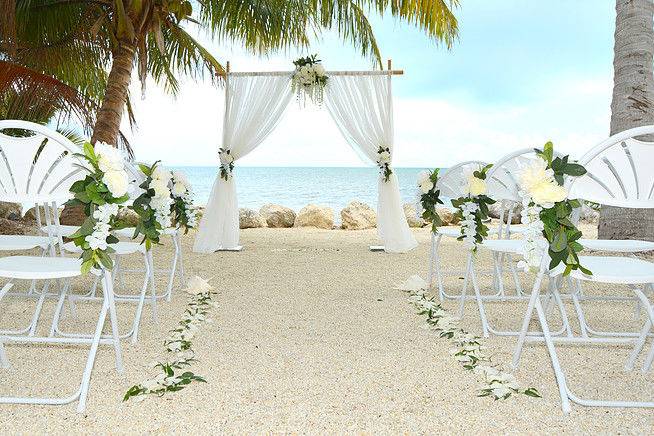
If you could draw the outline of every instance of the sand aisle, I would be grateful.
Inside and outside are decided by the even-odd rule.
[[[481,381],[463,369],[449,356],[449,343],[428,333],[404,294],[392,288],[412,274],[425,272],[429,235],[426,228],[415,231],[421,247],[405,256],[368,252],[367,244],[377,242],[374,231],[347,232],[294,229],[258,229],[241,232],[245,249],[242,253],[190,254],[192,236],[184,239],[188,272],[210,279],[219,290],[213,324],[203,326],[194,342],[199,361],[191,370],[207,378],[208,384],[196,384],[180,392],[140,402],[120,402],[125,389],[147,377],[149,362],[162,355],[161,340],[182,315],[186,297],[177,291],[171,303],[160,303],[160,326],[153,325],[146,309],[141,337],[137,345],[124,344],[125,375],[115,374],[110,349],[101,349],[92,380],[86,414],[76,415],[74,405],[54,407],[0,406],[0,433],[19,431],[90,432],[289,432],[310,433],[367,431],[387,433],[498,432],[646,432],[654,426],[654,411],[574,408],[568,419],[561,414],[556,386],[543,348],[529,347],[517,376],[523,384],[538,388],[545,398],[539,399],[516,396],[504,402],[475,397]],[[74,369],[61,371],[62,377],[77,377],[85,355],[76,350],[47,350],[8,346],[9,359],[32,359],[35,377],[43,377],[43,359],[48,359],[51,374],[60,364]],[[627,351],[619,349],[600,355],[610,374],[625,379],[618,369]],[[497,360],[508,360],[514,340],[495,337],[487,342]],[[590,370],[586,355],[573,350],[564,356],[582,372]],[[461,245],[450,241],[445,247],[453,264],[463,261]],[[0,396],[18,388],[17,372],[1,383]],[[480,326],[470,304],[465,326],[477,334]],[[639,378],[631,388],[653,387],[651,374]],[[495,321],[505,312],[519,316],[521,306],[493,311]],[[19,311],[15,301],[6,310]],[[140,279],[135,277],[129,283],[134,287]],[[448,285],[459,286],[455,277]]]

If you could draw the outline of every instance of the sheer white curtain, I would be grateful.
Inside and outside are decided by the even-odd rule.
[[[330,76],[326,88],[326,106],[344,136],[351,146],[370,163],[376,164],[379,146],[389,147],[392,157],[394,135],[392,101],[390,76],[383,75]],[[387,252],[406,252],[416,247],[417,243],[408,226],[402,207],[397,176],[394,172],[386,183],[380,173],[378,184],[377,231]]]
[[[290,76],[229,76],[226,85],[226,96],[222,148],[229,150],[235,161],[251,152],[269,135],[281,118],[291,98]],[[218,174],[214,183],[209,200],[200,223],[193,250],[202,253],[209,253],[221,249],[229,249],[237,247],[239,242],[239,212],[234,178],[230,177],[226,181]]]

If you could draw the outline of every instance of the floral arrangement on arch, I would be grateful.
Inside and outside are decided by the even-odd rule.
[[[431,171],[424,171],[418,174],[418,187],[421,191],[420,201],[423,211],[421,216],[426,221],[432,223],[432,232],[436,232],[437,227],[442,226],[442,220],[436,211],[436,204],[443,204],[443,202],[440,198],[440,190],[436,189],[438,181],[439,169],[437,168]]]
[[[376,162],[382,177],[385,182],[388,182],[390,177],[393,173],[393,172],[390,166],[391,158],[391,154],[390,147],[379,146],[377,153],[378,154],[378,158]]]
[[[171,207],[172,211],[172,218],[173,224],[178,228],[184,228],[185,234],[190,229],[195,228],[198,222],[197,215],[197,210],[193,202],[193,192],[191,186],[183,172],[175,171],[172,175],[172,185],[171,194],[173,202]]]
[[[546,247],[550,258],[549,270],[553,269],[562,262],[565,266],[564,275],[568,275],[573,270],[579,270],[591,276],[591,271],[580,265],[578,253],[583,250],[583,246],[577,241],[582,237],[582,233],[571,220],[573,210],[582,206],[578,199],[568,199],[568,193],[564,186],[565,176],[578,177],[586,174],[586,169],[580,164],[569,162],[569,155],[554,158],[553,142],[547,142],[542,149],[535,149],[538,158],[520,172],[519,181],[523,207],[521,214],[521,222],[526,225],[523,258],[517,265],[525,271],[534,271],[539,270],[543,253]]]
[[[306,105],[307,96],[314,104],[322,104],[324,97],[324,89],[327,83],[328,78],[319,58],[315,54],[305,57],[301,57],[293,62],[295,69],[292,76],[292,90],[297,96],[298,101],[302,106]]]
[[[230,150],[225,148],[219,148],[220,170],[220,177],[226,181],[231,177],[233,172],[235,159]]]
[[[139,216],[139,220],[135,228],[134,239],[142,235],[147,250],[151,249],[152,244],[158,244],[160,237],[162,231],[172,225],[171,214],[171,207],[173,203],[169,186],[171,179],[171,172],[160,166],[158,161],[151,166],[141,165],[138,166],[146,177],[139,187],[144,191],[134,201],[131,207]]]
[[[486,179],[487,171],[492,167],[492,163],[476,170],[469,170],[465,176],[465,180],[463,188],[464,196],[452,200],[452,205],[459,210],[454,214],[459,218],[461,225],[461,234],[457,239],[463,241],[465,245],[468,249],[476,252],[478,245],[481,244],[488,235],[489,228],[484,224],[488,221],[489,215],[489,205],[494,204],[496,202],[486,195]]]
[[[113,269],[113,262],[110,256],[114,251],[109,245],[118,242],[118,238],[111,233],[120,227],[117,217],[120,205],[127,201],[128,177],[124,167],[124,157],[118,149],[100,141],[94,146],[87,142],[83,148],[83,153],[74,154],[87,162],[88,166],[79,165],[88,173],[83,180],[79,180],[72,184],[70,190],[75,196],[65,204],[69,206],[83,206],[86,218],[81,227],[69,237],[77,247],[81,248],[82,252],[81,256],[82,262],[81,269],[82,273],[87,273],[93,268]]]

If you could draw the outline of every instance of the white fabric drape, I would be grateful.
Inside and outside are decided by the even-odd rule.
[[[222,147],[229,150],[235,161],[245,156],[253,150],[270,134],[281,118],[291,98],[290,76],[233,76],[228,78],[226,85],[226,95]],[[221,249],[229,249],[237,247],[239,242],[239,213],[234,176],[225,181],[218,173],[215,181],[194,242],[194,252],[209,253]]]
[[[376,75],[372,76],[332,76],[328,79],[325,102],[329,112],[350,145],[370,163],[376,163],[379,146],[389,147],[392,157],[394,136],[392,101],[390,76]],[[416,247],[417,243],[410,230],[402,207],[397,176],[394,172],[386,183],[380,173],[378,185],[377,221],[377,233],[384,243],[385,252],[406,252]]]

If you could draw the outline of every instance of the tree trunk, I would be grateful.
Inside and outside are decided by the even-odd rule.
[[[113,53],[113,58],[112,67],[108,78],[106,91],[100,108],[98,111],[91,142],[95,144],[98,141],[104,142],[108,144],[116,146],[118,138],[121,120],[127,99],[128,91],[135,59],[136,49],[133,43],[129,43],[121,42],[119,46]]]
[[[650,0],[616,0],[616,25],[614,37],[614,84],[611,108],[611,135],[631,128],[654,124],[654,75],[653,66],[654,44],[654,2]],[[654,210],[646,209],[629,209],[604,206],[601,209],[598,233],[600,239],[637,239],[654,240]],[[639,138],[649,140],[653,138]]]

